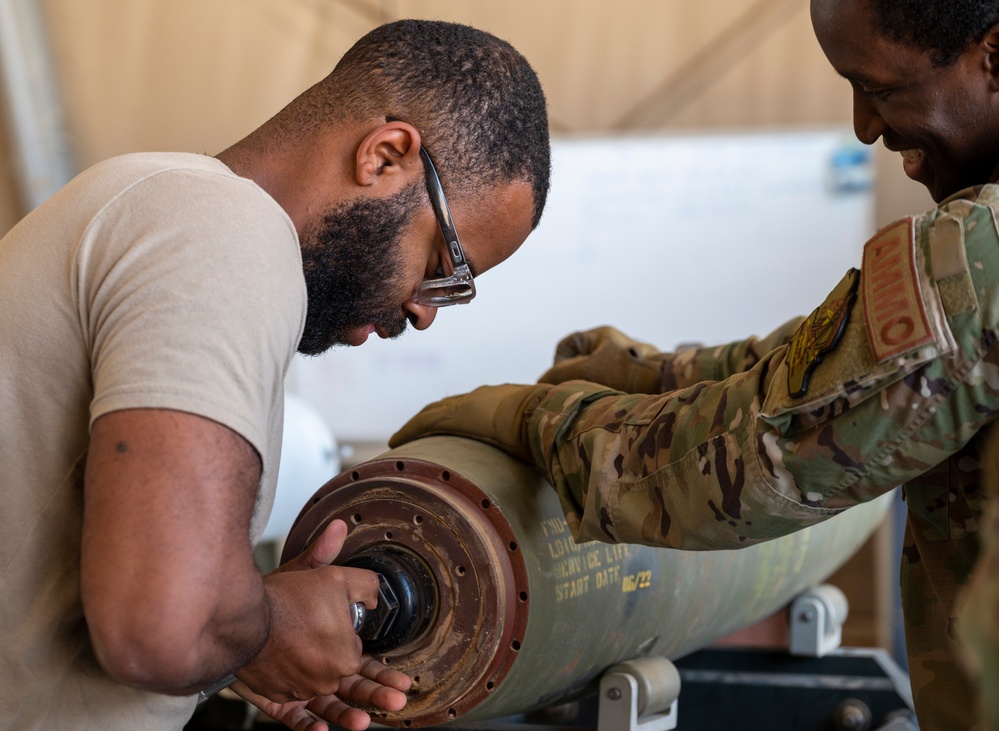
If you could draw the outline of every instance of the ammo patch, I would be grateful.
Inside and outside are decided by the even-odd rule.
[[[864,310],[868,339],[875,358],[879,364],[891,358],[933,341],[934,337],[928,323],[915,261],[914,218],[907,218],[890,225],[880,232],[865,245],[863,257]]]
[[[791,340],[785,361],[788,369],[788,389],[790,397],[797,398],[805,394],[812,372],[822,359],[838,345],[846,328],[857,291],[860,273],[855,269],[850,269],[826,300],[803,322]]]

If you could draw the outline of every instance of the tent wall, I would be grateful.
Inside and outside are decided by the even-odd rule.
[[[509,40],[532,61],[548,93],[553,131],[557,134],[696,131],[820,126],[851,123],[851,97],[848,85],[831,70],[812,34],[807,0],[617,0],[506,0],[497,3],[460,0],[117,0],[40,0],[47,23],[67,124],[79,167],[128,151],[160,149],[216,153],[266,119],[303,88],[324,76],[352,42],[376,24],[401,17],[441,18],[476,25]],[[878,151],[878,224],[930,205],[929,196],[903,176],[897,154]],[[9,191],[9,156],[0,142],[0,232],[10,227],[23,211]]]

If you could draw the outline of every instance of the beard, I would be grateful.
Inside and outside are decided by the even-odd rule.
[[[407,319],[401,308],[400,292],[403,288],[401,253],[398,244],[400,234],[409,222],[420,201],[420,187],[415,183],[393,196],[386,198],[365,198],[341,204],[326,214],[319,228],[305,237],[301,248],[308,301],[306,321],[297,352],[307,355],[318,355],[337,345],[347,345],[350,331],[373,324],[389,337],[396,338],[406,330]]]

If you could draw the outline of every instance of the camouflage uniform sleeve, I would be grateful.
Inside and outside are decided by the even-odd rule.
[[[762,357],[781,345],[788,343],[804,319],[796,316],[764,338],[752,337],[720,346],[683,348],[673,353],[663,353],[658,356],[664,360],[660,393],[688,387],[704,381],[719,381],[738,373],[743,373],[759,362]]]
[[[557,491],[575,539],[631,542],[691,549],[730,549],[792,532],[878,495],[946,460],[999,412],[999,352],[995,347],[999,325],[999,250],[994,211],[999,203],[996,187],[985,186],[924,215],[902,220],[884,229],[865,245],[863,275],[852,269],[828,299],[799,326],[792,340],[759,358],[748,370],[673,392],[653,395],[611,393],[591,384],[572,382],[552,387],[529,416],[527,429],[534,458]]]

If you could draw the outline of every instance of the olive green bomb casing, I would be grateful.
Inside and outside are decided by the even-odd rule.
[[[406,708],[398,713],[375,713],[372,719],[383,725],[412,728],[438,725],[459,718],[469,721],[501,717],[568,701],[595,684],[608,666],[649,655],[676,659],[772,614],[799,594],[821,583],[855,552],[886,517],[890,494],[792,535],[739,550],[692,552],[634,545],[573,542],[556,494],[536,470],[483,443],[454,437],[432,437],[411,442],[341,474],[322,487],[301,511],[285,544],[283,562],[298,554],[335,517],[344,520],[350,529],[338,562],[378,571],[383,588],[379,605],[360,632],[367,652],[414,678]]]

